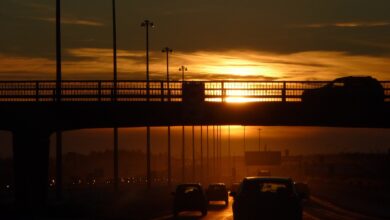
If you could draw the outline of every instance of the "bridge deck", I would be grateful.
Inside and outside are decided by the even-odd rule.
[[[200,82],[188,81],[183,82],[179,81],[150,81],[148,86],[146,81],[117,81],[116,85],[113,81],[62,81],[61,86],[61,101],[66,102],[110,102],[114,100],[124,102],[142,102],[146,101],[157,102],[181,102],[187,97],[192,98],[199,96],[203,101],[210,102],[300,102],[303,91],[322,87],[330,81],[204,81]],[[0,102],[51,102],[56,100],[56,81],[0,81]],[[381,81],[385,96],[385,102],[390,102],[390,81]],[[203,89],[197,90],[196,86],[189,89],[187,93],[183,92],[187,85],[199,83]]]

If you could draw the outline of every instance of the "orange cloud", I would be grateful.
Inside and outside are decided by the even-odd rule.
[[[178,67],[182,65],[187,66],[186,78],[193,80],[273,80],[330,80],[340,76],[351,75],[370,75],[382,80],[390,80],[390,57],[378,57],[348,54],[343,52],[332,52],[316,51],[287,54],[278,54],[253,51],[235,51],[204,51],[190,52],[174,51],[170,58],[170,67],[171,79],[176,80],[182,78]],[[88,79],[112,79],[112,50],[97,48],[79,48],[65,50],[66,57],[72,57],[63,61],[63,78],[79,80]],[[53,79],[55,74],[55,64],[54,59],[9,56],[0,53],[0,71],[1,79]],[[119,79],[145,79],[145,51],[137,51],[118,50],[118,71]],[[165,79],[166,64],[165,55],[159,51],[151,51],[150,72],[152,79]]]
[[[350,28],[369,27],[373,27],[390,26],[390,22],[386,21],[377,21],[373,22],[346,22],[326,23],[318,23],[301,25],[297,25],[294,27],[307,28],[318,28],[333,27]]]

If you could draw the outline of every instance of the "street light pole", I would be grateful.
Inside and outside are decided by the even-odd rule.
[[[212,128],[213,130],[212,134],[213,136],[213,175],[215,179],[216,171],[216,147],[215,132],[215,126],[214,124]]]
[[[192,181],[195,181],[196,176],[195,157],[195,135],[194,124],[192,127]]]
[[[154,23],[148,20],[143,20],[145,21],[141,23],[141,27],[145,27],[146,31],[146,84],[147,102],[149,102],[150,98],[150,88],[149,69],[149,27],[154,27]],[[151,151],[150,147],[151,143],[150,138],[151,134],[150,130],[150,126],[147,126],[146,136],[147,140],[147,147],[146,151],[147,157],[147,188],[150,189],[151,187],[151,160]]]
[[[263,129],[258,128],[258,143],[259,153],[261,150],[260,140],[261,134],[261,130]]]
[[[56,83],[55,98],[57,102],[61,102],[61,90],[62,72],[62,68],[61,37],[61,1],[57,0],[56,3]],[[57,141],[56,139],[56,183],[55,181],[56,187],[56,196],[58,200],[62,199],[62,131],[58,130],[56,132]]]
[[[168,47],[166,47],[161,50],[163,51],[161,52],[166,53],[166,64],[167,80],[167,85],[168,97],[168,101],[170,101],[170,87],[169,80],[170,82],[169,75],[169,53],[171,53],[174,51]]]
[[[185,179],[185,128],[186,127],[182,126],[182,179],[183,183]],[[184,71],[187,71],[187,68],[185,66],[181,66],[179,69],[179,71],[182,71],[182,103],[183,101],[183,96],[184,78]]]
[[[169,126],[167,127],[168,131],[168,152],[168,185],[171,186],[171,127]],[[167,84],[168,98],[168,102],[170,102],[170,87],[169,80],[170,82],[169,75],[169,53],[172,53],[173,50],[167,47],[166,47],[162,49],[163,54],[164,53],[166,53],[167,79]]]
[[[62,64],[61,39],[61,0],[57,0],[56,3],[56,100],[59,101],[61,100],[61,90],[62,72]]]
[[[182,126],[182,182],[186,181],[185,180],[185,126]]]
[[[117,36],[116,27],[116,5],[115,0],[112,0],[112,7],[113,29],[113,84],[114,82],[113,89],[113,96],[112,98],[115,102],[117,99],[117,39],[116,34]],[[118,160],[119,156],[118,139],[118,127],[114,126],[113,132],[114,138],[114,151],[113,149],[114,155],[113,154],[114,164],[114,188],[115,192],[118,192],[119,186],[119,164]]]
[[[210,175],[210,171],[209,167],[210,169],[209,162],[210,164],[209,157],[209,127],[207,124],[206,129],[206,159],[207,165],[206,163],[207,177],[207,182],[211,182],[209,181]],[[390,153],[390,148],[389,151]]]
[[[231,142],[230,135],[230,124],[228,127],[228,153],[229,169],[229,173],[232,169],[232,165],[231,156],[231,145],[230,140]]]
[[[146,83],[147,101],[149,101],[150,97],[150,85],[149,68],[149,27],[154,27],[154,23],[148,20],[143,20],[145,21],[141,23],[141,27],[145,27],[146,31]]]
[[[200,129],[200,171],[201,169],[200,176],[200,181],[203,182],[204,169],[203,168],[203,127],[201,124]]]
[[[243,140],[244,150],[244,154],[246,151],[246,128],[244,124],[243,129]]]

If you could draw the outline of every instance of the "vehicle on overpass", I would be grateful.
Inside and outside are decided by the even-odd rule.
[[[384,102],[384,90],[382,86],[378,80],[369,76],[350,76],[338,78],[329,83],[322,87],[313,89],[306,89],[302,94],[302,102],[309,103],[339,104],[378,104]]]
[[[228,206],[229,202],[229,197],[227,188],[225,184],[223,183],[212,183],[211,185],[210,183],[206,191],[207,199],[210,204],[210,201],[224,201],[226,206]]]
[[[179,213],[183,211],[199,211],[203,214],[201,215],[203,216],[207,215],[207,208],[208,204],[205,193],[201,185],[202,184],[194,183],[189,183],[185,184],[181,184],[177,186],[175,192],[172,193],[174,196],[173,213],[175,217],[178,216]]]
[[[302,202],[295,189],[293,181],[291,178],[270,177],[246,177],[242,182],[238,191],[230,193],[234,197],[233,206],[233,216],[234,220],[270,219],[281,219],[286,220],[290,219],[293,220],[302,219]]]

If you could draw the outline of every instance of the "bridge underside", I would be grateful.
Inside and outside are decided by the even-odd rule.
[[[29,215],[44,206],[47,196],[48,164],[50,136],[54,131],[60,131],[90,128],[126,127],[145,126],[204,125],[231,125],[235,124],[248,125],[316,126],[356,127],[390,128],[390,104],[386,103],[376,106],[348,105],[306,105],[302,103],[242,103],[238,104],[205,102],[201,103],[167,102],[114,102],[104,103],[100,102],[78,103],[43,103],[0,103],[0,129],[11,131],[13,135],[13,143],[16,195],[17,204],[23,214]]]
[[[0,130],[15,131],[29,129],[40,130],[52,132],[58,130],[71,130],[89,128],[127,127],[148,126],[205,125],[227,125],[238,124],[242,125],[297,126],[324,126],[347,127],[367,127],[390,128],[390,102],[379,106],[347,105],[306,105],[300,102],[272,103],[218,103],[208,102],[192,104],[179,102],[175,103],[159,102],[150,103],[142,102],[135,103],[123,102],[115,102],[109,103],[93,102],[91,103],[24,103],[0,104]]]

